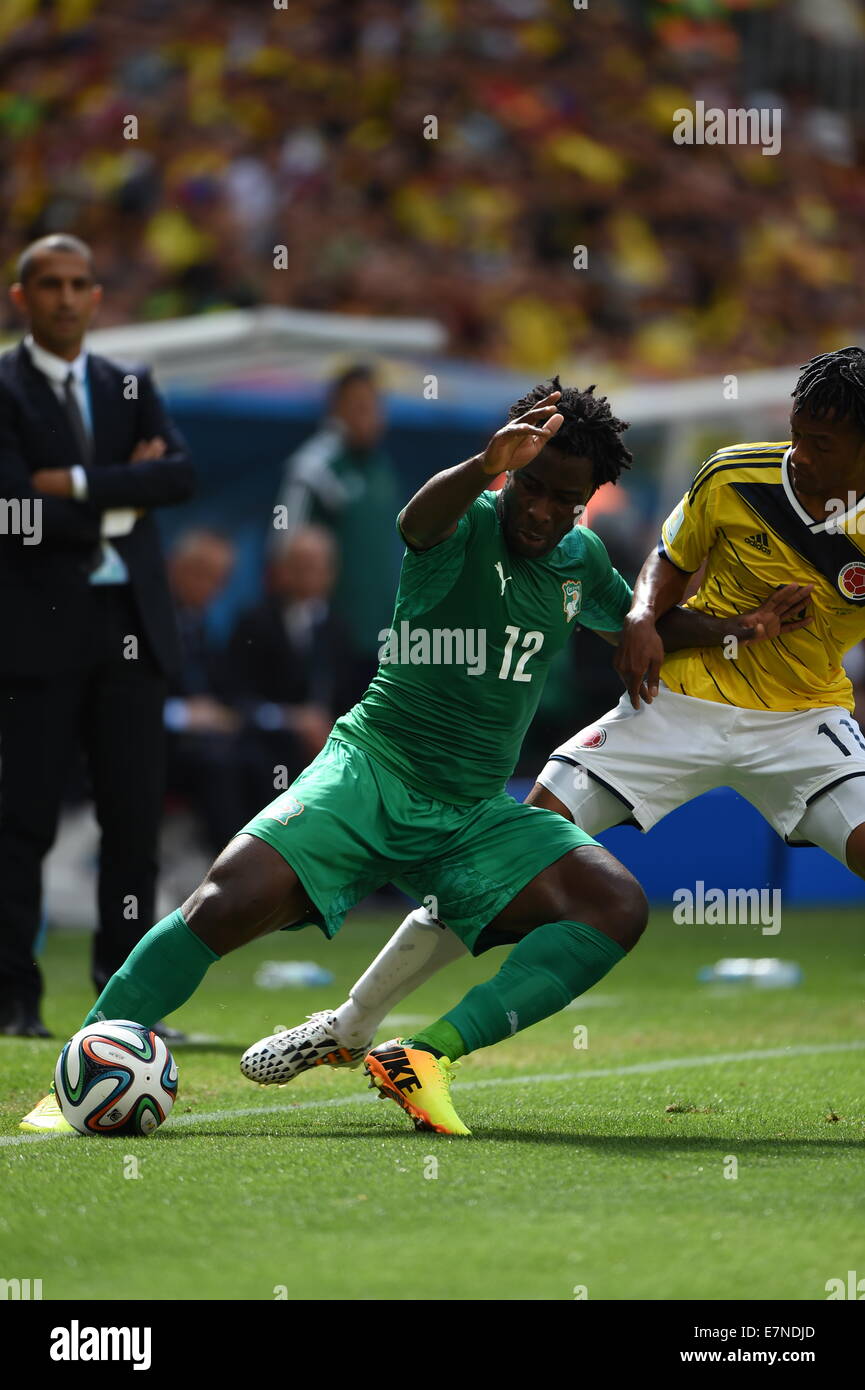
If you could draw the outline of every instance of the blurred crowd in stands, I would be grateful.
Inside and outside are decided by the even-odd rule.
[[[811,6],[790,0],[609,0],[580,9],[566,0],[211,0],[9,0],[0,14],[0,259],[6,263],[29,239],[51,230],[75,231],[90,241],[107,291],[103,325],[264,303],[354,313],[433,316],[447,324],[452,353],[536,373],[591,359],[612,361],[625,376],[658,377],[796,362],[853,337],[863,320],[865,176],[861,103],[852,110],[809,80],[808,53],[818,62],[822,36],[808,36],[800,71],[769,88],[748,53],[751,13],[783,12],[784,34],[795,36],[799,24],[835,22],[835,48],[863,43],[861,7],[834,0]],[[781,153],[767,158],[754,145],[686,146],[673,143],[673,113],[698,99],[713,107],[770,106],[783,111]],[[589,250],[586,269],[572,268],[577,245]],[[287,247],[287,269],[274,269],[275,246]]]

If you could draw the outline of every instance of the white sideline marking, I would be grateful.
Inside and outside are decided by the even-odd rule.
[[[622,1001],[622,996],[617,996],[589,993],[575,999],[564,1008],[563,1012],[572,1011],[580,1011],[586,1008],[599,1007],[618,1007]]]
[[[865,1039],[838,1043],[805,1045],[731,1053],[722,1053],[689,1058],[670,1058],[623,1066],[541,1074],[483,1079],[455,1083],[455,1089],[467,1090],[517,1084],[554,1083],[653,1073],[719,1064],[849,1052],[865,1050]],[[359,1094],[320,1100],[298,1102],[175,1115],[170,1118],[172,1127],[214,1122],[235,1118],[351,1105],[376,1101],[379,1095]],[[53,1132],[43,1134],[27,1133],[11,1136],[0,1136],[0,1146],[20,1145],[58,1137]]]
[[[592,993],[581,996],[565,1006],[563,1012],[574,1011],[581,1012],[588,1008],[605,1007],[619,1007],[623,997]],[[433,1015],[406,1014],[394,1013],[383,1019],[379,1028],[385,1030],[390,1027],[403,1027],[425,1025],[434,1021]],[[719,986],[719,994],[725,997],[731,997],[731,985],[727,983]]]

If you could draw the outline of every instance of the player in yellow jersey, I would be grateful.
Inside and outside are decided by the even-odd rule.
[[[619,705],[552,753],[527,800],[568,817],[590,835],[629,820],[646,832],[674,808],[717,786],[731,786],[752,802],[787,843],[818,845],[865,878],[865,738],[852,715],[853,691],[841,664],[844,653],[865,637],[865,351],[848,348],[816,357],[806,365],[793,391],[792,442],[741,444],[719,450],[698,470],[690,490],[664,523],[660,545],[642,567],[614,661],[628,688]],[[260,1058],[270,1059],[269,1079],[284,1082],[316,1063],[341,1064],[338,1048],[363,1052],[387,1012],[466,948],[424,907],[411,912],[341,1005],[251,1047],[242,1064],[247,1075],[261,1080]],[[807,608],[808,622],[759,644],[728,643],[665,654],[655,623],[682,598],[693,574],[705,565],[704,577],[687,606],[718,618],[755,608],[779,587],[798,582]]]
[[[752,802],[787,843],[818,845],[865,878],[865,738],[853,716],[853,690],[841,663],[844,653],[865,637],[865,351],[849,347],[811,359],[794,389],[790,442],[735,445],[714,453],[696,474],[690,490],[663,524],[659,547],[642,568],[615,662],[629,689],[617,708],[554,752],[541,774],[531,800],[564,811],[592,833],[627,818],[647,830],[673,809],[712,787],[730,785]],[[736,644],[664,655],[654,625],[666,608],[682,599],[692,574],[705,566],[700,586],[686,606],[720,617],[792,580],[811,585],[809,623],[759,646]],[[635,674],[638,668],[654,699],[641,705]],[[576,766],[589,772],[589,786],[571,790]]]

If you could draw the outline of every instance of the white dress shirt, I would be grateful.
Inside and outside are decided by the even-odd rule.
[[[327,616],[327,604],[322,598],[304,599],[288,604],[283,610],[283,624],[290,641],[303,654],[308,653],[312,643],[315,626]]]
[[[35,342],[31,333],[23,339],[34,366],[47,378],[60,404],[65,408],[65,396],[66,382],[70,372],[74,375],[72,387],[86,432],[92,441],[93,431],[92,414],[87,381],[87,352],[82,350],[72,362],[61,358]],[[107,538],[125,535],[131,531],[137,518],[135,508],[118,508],[103,511],[101,524],[102,546],[102,561],[90,577],[90,582],[96,584],[128,582],[129,576],[126,564]],[[81,464],[73,464],[70,468],[73,498],[86,501],[88,495],[86,471]]]

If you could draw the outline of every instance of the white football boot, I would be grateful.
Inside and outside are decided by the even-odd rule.
[[[248,1079],[261,1085],[284,1085],[305,1071],[324,1064],[333,1067],[357,1067],[372,1048],[373,1038],[358,1047],[344,1046],[338,1037],[336,1013],[321,1010],[308,1016],[307,1022],[261,1039],[246,1050],[240,1062],[241,1071]]]

